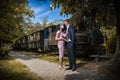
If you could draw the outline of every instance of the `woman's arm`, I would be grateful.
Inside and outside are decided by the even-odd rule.
[[[60,33],[57,32],[55,38],[55,40],[59,41],[60,40],[66,40],[63,38],[59,38]]]

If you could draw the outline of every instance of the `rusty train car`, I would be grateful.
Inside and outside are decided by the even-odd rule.
[[[31,50],[35,51],[39,49],[39,50],[44,51],[48,51],[49,49],[49,37],[50,37],[52,33],[56,32],[56,26],[54,25],[52,26],[50,26],[46,28],[43,30],[37,31],[29,35],[24,36],[17,40],[16,41],[13,47],[14,49],[21,50]]]
[[[17,40],[16,41],[14,45],[14,49],[25,50],[31,50],[35,51],[39,50],[44,52],[49,51],[53,51],[57,49],[57,42],[55,40],[55,35],[57,30],[57,26],[55,25],[51,26],[50,26],[46,28],[43,30],[38,31],[33,33],[29,35],[24,36]],[[97,54],[100,53],[100,54],[105,52],[105,50],[104,46],[101,45],[104,43],[104,39],[102,35],[102,34],[99,29],[90,29],[86,30],[76,29],[76,37],[77,45],[75,49],[76,49],[75,51],[78,56],[87,56],[91,54],[95,54],[93,53]],[[92,53],[87,53],[90,51]]]

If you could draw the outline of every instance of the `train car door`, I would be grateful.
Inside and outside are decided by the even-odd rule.
[[[44,51],[47,51],[49,49],[48,44],[49,31],[49,28],[45,28],[47,29],[44,29]]]
[[[40,47],[43,52],[44,50],[44,30],[41,30],[40,33]]]

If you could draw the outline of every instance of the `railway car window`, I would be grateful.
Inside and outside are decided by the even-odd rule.
[[[92,43],[95,44],[100,44],[104,43],[104,39],[102,33],[98,30],[93,30],[90,37],[91,37]]]
[[[23,43],[27,42],[26,41],[26,37],[23,38]]]
[[[33,35],[34,34],[30,35],[30,41],[33,41]]]
[[[81,32],[83,32],[87,29],[84,27],[79,27],[78,31]]]
[[[49,33],[48,29],[45,29],[44,32],[44,38],[48,38],[49,37]]]
[[[56,26],[55,26],[53,27],[52,28],[52,32],[56,32],[57,28],[56,30]]]
[[[20,43],[21,43],[20,39],[19,42]]]
[[[24,43],[24,36],[21,40],[22,43]]]
[[[30,42],[29,39],[30,41],[30,36],[28,36],[28,42]]]
[[[37,33],[33,34],[33,41],[37,40],[36,39],[36,34]]]
[[[40,35],[38,31],[36,35],[36,40],[39,40],[40,39]]]

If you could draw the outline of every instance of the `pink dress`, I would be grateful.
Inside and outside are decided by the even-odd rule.
[[[57,44],[59,49],[59,57],[63,57],[64,55],[64,47],[65,41],[61,40],[57,42],[59,43]],[[57,34],[61,34],[59,36],[59,38],[62,38],[62,34],[64,34],[60,31],[57,31]]]

